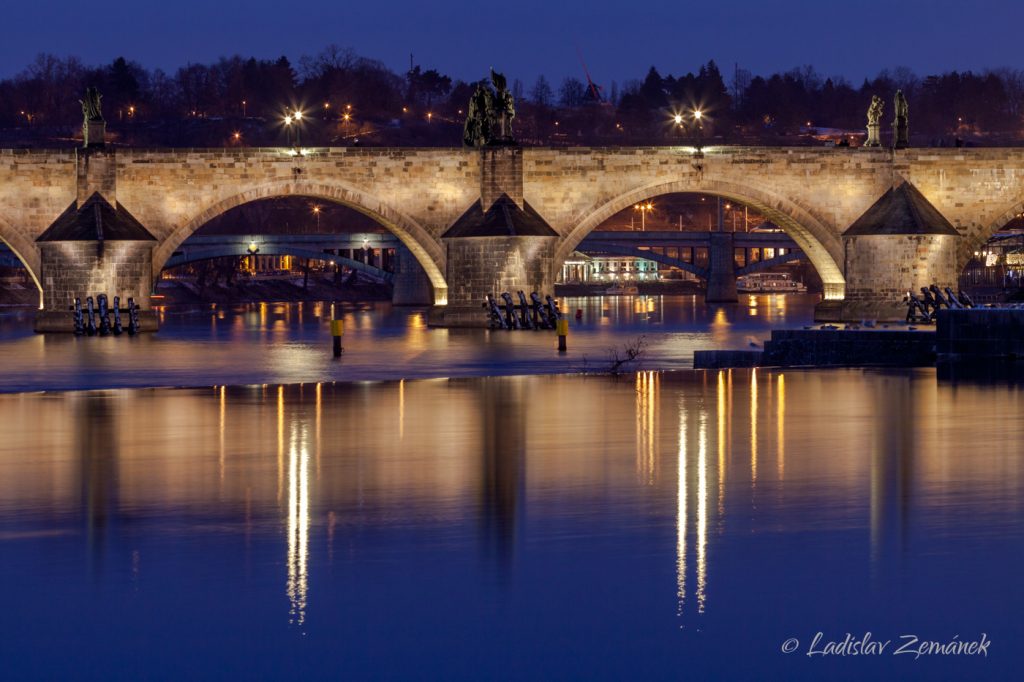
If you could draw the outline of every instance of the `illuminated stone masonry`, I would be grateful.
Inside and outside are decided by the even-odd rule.
[[[549,287],[563,262],[590,231],[619,211],[643,199],[674,192],[703,192],[748,205],[785,229],[819,271],[829,299],[842,300],[850,278],[868,285],[856,287],[858,300],[871,297],[870,282],[893,264],[857,240],[852,258],[842,234],[889,190],[907,182],[957,232],[913,249],[924,260],[916,261],[914,279],[946,278],[950,262],[957,272],[976,248],[1024,207],[1024,149],[875,149],[708,147],[699,152],[688,147],[440,149],[335,148],[159,149],[105,149],[94,150],[0,150],[0,237],[22,258],[45,294],[47,275],[39,238],[74,201],[79,205],[97,193],[116,209],[125,209],[155,240],[136,270],[154,278],[181,243],[206,222],[234,206],[266,197],[300,195],[341,202],[377,219],[400,238],[426,274],[434,304],[473,308],[487,280],[511,289]],[[507,234],[493,243],[510,245],[503,262],[511,263],[496,280],[492,258],[482,258],[475,273],[469,244],[452,247],[452,227],[476,205],[484,213],[503,197],[547,227],[551,234]],[[47,298],[47,307],[65,307],[66,291]],[[875,293],[888,297],[897,284],[886,279],[886,290]],[[64,262],[61,269],[94,266]]]

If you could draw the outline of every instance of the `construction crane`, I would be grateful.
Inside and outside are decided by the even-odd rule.
[[[579,47],[577,45],[577,53],[581,63],[587,82],[587,87],[586,91],[588,96],[596,103],[603,103],[603,98],[601,93],[602,87],[593,82]]]

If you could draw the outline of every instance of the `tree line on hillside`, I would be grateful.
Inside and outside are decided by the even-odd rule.
[[[165,145],[278,144],[284,135],[281,121],[286,111],[299,106],[304,112],[304,144],[458,144],[465,108],[475,85],[415,64],[405,75],[347,49],[332,46],[293,65],[286,56],[271,60],[232,56],[207,64],[187,64],[171,74],[119,57],[108,65],[88,66],[76,58],[41,54],[16,76],[0,81],[0,143],[31,145],[61,140],[71,145],[82,117],[78,100],[87,85],[99,87],[109,128],[117,143]],[[942,144],[955,137],[975,144],[1012,143],[1020,139],[1024,109],[1024,71],[1008,69],[943,73],[922,78],[905,68],[887,70],[855,87],[842,77],[826,78],[809,66],[761,77],[736,67],[727,80],[713,60],[691,73],[664,75],[652,66],[643,78],[601,86],[569,76],[556,87],[541,75],[529,86],[514,78],[511,89],[517,104],[516,132],[522,144],[661,144],[696,138],[729,142],[813,142],[812,129],[862,130],[871,95],[879,95],[887,102],[886,126],[894,93],[900,88],[910,102],[911,130],[919,144]]]

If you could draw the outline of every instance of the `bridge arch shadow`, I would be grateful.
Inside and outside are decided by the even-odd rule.
[[[447,303],[447,284],[444,276],[445,268],[444,251],[439,239],[414,220],[376,197],[355,188],[333,182],[329,184],[297,180],[281,180],[250,187],[236,194],[203,205],[187,220],[171,232],[153,251],[154,278],[158,275],[186,239],[207,223],[233,208],[260,200],[278,198],[307,198],[340,204],[370,217],[397,237],[413,255],[426,273],[432,287],[435,306]]]
[[[180,252],[173,255],[162,266],[167,269],[214,258],[237,256],[241,257],[257,255],[289,256],[332,263],[336,265],[344,266],[356,271],[364,273],[386,282],[391,282],[394,277],[393,273],[353,259],[313,250],[287,246],[268,245],[264,242],[256,242],[259,250],[254,253],[249,250],[247,245],[240,244],[236,245],[191,249],[184,253]]]
[[[750,207],[781,228],[792,238],[815,268],[822,281],[826,299],[842,299],[845,293],[845,281],[840,264],[843,260],[841,237],[792,201],[752,187],[719,181],[701,181],[687,179],[646,185],[628,191],[594,208],[564,236],[556,248],[552,276],[556,277],[563,263],[590,232],[621,211],[642,201],[659,196],[681,193],[717,196]]]
[[[43,289],[39,274],[40,262],[39,250],[34,243],[14,230],[12,226],[0,216],[0,241],[8,248],[27,270],[38,291],[40,310],[43,305]]]

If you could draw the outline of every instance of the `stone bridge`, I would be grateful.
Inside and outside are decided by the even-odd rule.
[[[463,324],[479,318],[479,301],[486,292],[516,289],[549,290],[562,263],[586,236],[609,217],[643,199],[679,192],[705,193],[745,204],[783,228],[817,269],[831,301],[882,299],[927,278],[949,283],[974,250],[1024,208],[1024,149],[883,149],[716,147],[422,149],[355,148],[141,149],[109,148],[78,150],[0,150],[0,238],[21,258],[41,288],[42,307],[54,311],[66,310],[73,296],[97,293],[136,295],[145,306],[154,279],[181,243],[202,225],[235,206],[268,197],[303,196],[338,202],[371,216],[401,240],[418,262],[440,323]],[[845,231],[894,188],[906,182],[936,213],[924,216],[945,223],[952,238],[935,241],[895,223],[880,231],[891,239],[851,250]],[[916,221],[922,217],[916,203],[907,210]]]

